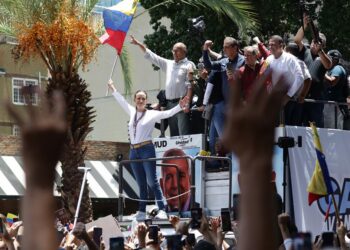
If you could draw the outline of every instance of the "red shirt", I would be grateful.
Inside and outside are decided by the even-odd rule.
[[[254,85],[256,79],[258,78],[261,66],[262,65],[258,62],[256,62],[255,67],[254,69],[253,69],[247,65],[243,66],[239,69],[240,74],[240,78],[242,87],[242,95],[244,100],[248,100]]]

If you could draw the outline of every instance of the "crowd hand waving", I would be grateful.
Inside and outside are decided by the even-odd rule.
[[[283,97],[287,91],[287,88],[281,77],[276,86],[272,90],[270,94],[267,93],[264,83],[269,74],[264,74],[254,85],[251,101],[244,105],[240,95],[240,83],[238,77],[233,78],[234,84],[231,85],[230,108],[227,114],[228,119],[224,131],[224,143],[228,149],[232,150],[240,159],[254,155],[261,154],[258,156],[272,156],[272,152],[274,140],[274,126],[277,115],[280,109]]]
[[[233,151],[238,158],[240,163],[241,189],[240,212],[240,232],[238,244],[240,249],[253,249],[257,250],[272,249],[274,242],[273,227],[272,196],[270,180],[271,178],[273,150],[274,142],[274,133],[277,116],[282,104],[282,100],[287,91],[287,87],[281,77],[270,93],[267,93],[264,83],[269,74],[266,73],[255,82],[250,101],[243,105],[240,93],[240,84],[238,78],[234,78],[236,82],[231,87],[230,103],[223,137],[224,144],[228,150]],[[256,235],[254,241],[251,240],[251,235]],[[252,180],[255,182],[253,186],[251,184]]]
[[[346,227],[345,227],[343,222],[340,220],[341,221],[337,221],[337,225],[336,232],[338,236],[340,244],[341,250],[346,249],[347,249],[347,247],[346,243],[345,238],[347,231]]]
[[[144,223],[140,223],[137,227],[137,236],[139,243],[139,247],[143,247],[142,248],[146,247],[146,240],[147,228],[145,224]]]
[[[41,104],[37,107],[33,106],[29,95],[25,95],[25,99],[28,104],[26,107],[26,114],[20,113],[16,110],[8,102],[7,109],[9,113],[14,119],[21,129],[22,145],[22,152],[25,166],[26,179],[27,187],[40,187],[52,189],[55,173],[55,167],[63,150],[65,140],[67,131],[67,125],[65,117],[66,113],[65,103],[62,92],[55,91],[50,102],[43,93],[40,94]]]
[[[111,78],[108,82],[108,87],[110,91],[111,89],[111,92],[116,92],[116,89],[113,83],[113,81]]]
[[[170,224],[174,227],[172,228],[176,228],[176,227],[180,220],[178,216],[172,215],[169,217],[169,220]]]
[[[213,232],[217,233],[218,229],[220,228],[220,224],[221,222],[220,217],[212,217],[210,220],[210,222],[211,228]]]

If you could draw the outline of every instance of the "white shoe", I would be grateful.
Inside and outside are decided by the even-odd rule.
[[[166,220],[168,219],[167,213],[163,210],[159,210],[156,216],[155,215],[155,219]]]
[[[133,220],[140,221],[144,221],[146,218],[146,212],[143,212],[139,211],[134,215],[133,216]]]

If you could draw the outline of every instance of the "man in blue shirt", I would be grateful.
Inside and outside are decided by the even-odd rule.
[[[222,80],[222,91],[224,98],[226,104],[228,101],[228,97],[230,92],[229,90],[228,75],[232,76],[234,71],[239,69],[242,65],[243,66],[245,61],[243,56],[239,52],[239,45],[237,40],[231,37],[225,37],[223,44],[223,50],[225,55],[226,56],[216,61],[211,61],[209,57],[208,50],[213,45],[212,41],[208,40],[204,43],[203,50],[203,61],[206,68],[217,71],[221,72]]]
[[[339,61],[342,57],[341,53],[337,50],[330,50],[327,54],[332,60],[332,67],[326,72],[325,77],[326,89],[325,93],[326,97],[326,100],[331,101],[341,102],[345,103],[348,95],[347,76],[345,69],[339,63]],[[324,110],[324,124],[326,128],[335,128],[335,105],[326,104]],[[340,105],[337,111],[337,128],[342,130],[344,117],[348,115],[348,111],[347,106]]]

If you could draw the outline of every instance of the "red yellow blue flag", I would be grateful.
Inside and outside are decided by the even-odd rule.
[[[102,44],[106,43],[115,48],[120,56],[124,41],[129,28],[133,18],[139,0],[124,0],[111,7],[104,10],[103,13],[104,24],[106,33],[99,38]]]
[[[317,130],[317,129],[313,123],[309,123],[313,133],[314,146],[316,151],[316,159],[315,168],[307,189],[308,193],[308,201],[309,205],[320,198],[333,193],[333,189],[331,184],[331,180],[328,169],[325,157]]]

